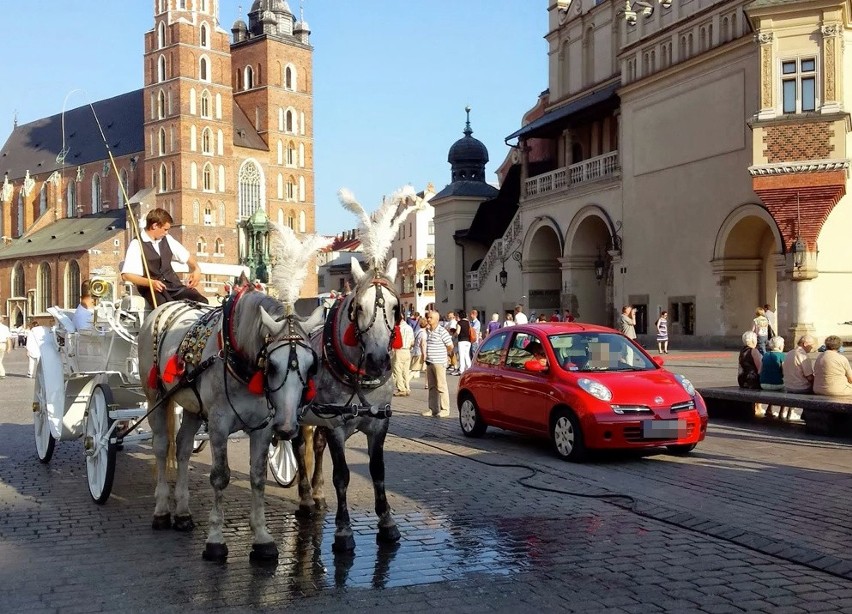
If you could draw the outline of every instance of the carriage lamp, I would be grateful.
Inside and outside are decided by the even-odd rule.
[[[597,258],[594,262],[595,277],[597,281],[603,280],[605,268],[605,263],[602,258],[599,251]]]
[[[503,261],[501,270],[499,274],[499,282],[502,288],[505,289],[507,284],[508,278],[508,274],[505,268],[505,261]]]
[[[798,236],[793,246],[792,245],[793,262],[796,269],[800,269],[804,264],[807,247],[806,243]]]
[[[422,296],[423,290],[423,285],[422,281],[417,281],[416,285],[415,283],[417,294],[418,296]]]

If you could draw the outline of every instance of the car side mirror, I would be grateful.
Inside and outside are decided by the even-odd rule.
[[[659,366],[661,367],[664,366],[664,361],[662,357],[656,356],[652,358],[653,362]]]
[[[535,359],[532,359],[525,362],[524,367],[525,371],[540,373],[544,372],[548,370],[548,366]]]

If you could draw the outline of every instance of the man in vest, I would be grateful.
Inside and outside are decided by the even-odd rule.
[[[136,285],[140,294],[153,306],[151,291],[152,286],[157,307],[163,303],[176,300],[191,300],[203,303],[209,302],[196,288],[201,278],[201,273],[197,260],[179,242],[168,235],[173,222],[171,215],[165,209],[155,208],[147,213],[145,229],[141,233],[141,246],[138,239],[133,239],[128,247],[122,271],[122,279]],[[180,281],[172,266],[173,262],[188,264],[190,271],[186,284]],[[147,271],[151,281],[146,277],[142,259],[143,255],[147,263]]]

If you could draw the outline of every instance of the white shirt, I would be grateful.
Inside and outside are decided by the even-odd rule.
[[[93,328],[93,310],[85,307],[84,305],[80,304],[76,309],[73,318],[73,324],[77,330]]]
[[[768,319],[773,330],[777,334],[777,324],[776,315],[774,311],[767,309],[764,314],[767,319]]]
[[[514,319],[515,324],[520,325],[524,325],[528,323],[528,319],[526,315],[522,312],[519,312],[515,314]]]
[[[142,262],[142,254],[140,245],[137,239],[133,239],[128,247],[121,273],[128,273],[145,276],[145,271]],[[188,262],[190,255],[187,249],[169,235],[164,235],[174,256],[172,262],[184,264]],[[142,240],[151,244],[157,253],[160,253],[160,245],[163,239],[154,241],[143,229],[141,233]]]
[[[7,343],[11,336],[11,332],[9,327],[4,324],[0,323],[0,348],[5,349]]]

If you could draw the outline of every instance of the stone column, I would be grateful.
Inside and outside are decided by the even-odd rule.
[[[812,309],[811,282],[818,274],[816,266],[817,255],[815,251],[806,251],[803,266],[798,268],[794,266],[792,254],[790,258],[790,276],[792,287],[789,334],[792,339],[787,339],[793,344],[803,334],[814,334],[815,330],[813,323]]]
[[[840,100],[843,96],[843,26],[839,23],[821,25],[821,31],[823,38],[823,80],[822,105],[820,111],[824,113],[837,113],[842,111],[842,104]]]
[[[755,37],[759,45],[760,79],[760,110],[758,113],[758,119],[769,119],[775,117],[776,113],[774,103],[774,72],[773,68],[774,64],[773,50],[774,34],[770,31],[760,31]]]

